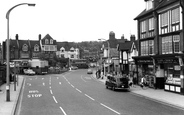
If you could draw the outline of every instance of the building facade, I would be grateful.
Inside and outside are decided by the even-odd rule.
[[[181,0],[145,0],[146,4],[147,4],[145,10],[142,12],[134,19],[138,21],[138,40],[139,56],[135,57],[136,63],[138,67],[138,73],[139,77],[146,76],[149,81],[151,86],[155,82],[156,82],[154,87],[177,93],[184,94],[183,66],[184,50],[183,25],[183,16],[182,12],[183,6],[182,7],[183,1]]]

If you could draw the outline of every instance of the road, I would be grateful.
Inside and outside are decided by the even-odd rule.
[[[183,115],[184,111],[150,100],[143,97],[139,97],[128,91],[122,90],[113,91],[105,88],[104,84],[91,76],[87,74],[87,70],[83,69],[78,69],[80,70],[75,70],[67,72],[63,74],[43,75],[27,76],[23,85],[22,93],[20,99],[19,105],[17,109],[17,115]]]

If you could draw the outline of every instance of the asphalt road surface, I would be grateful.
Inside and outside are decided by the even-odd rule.
[[[106,89],[103,83],[99,81],[92,77],[92,74],[87,74],[87,69],[80,69],[71,71],[61,74],[43,75],[27,76],[23,85],[23,89],[21,93],[20,101],[17,108],[16,113],[18,115],[184,115],[184,111],[160,103],[135,95],[131,91],[121,90],[113,91],[109,89]]]

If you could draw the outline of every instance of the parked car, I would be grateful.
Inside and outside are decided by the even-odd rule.
[[[93,74],[92,69],[88,69],[87,72],[87,74],[92,74],[92,72]]]
[[[24,74],[29,75],[35,75],[36,73],[31,69],[24,69]]]
[[[129,82],[128,78],[120,76],[116,76],[110,75],[108,76],[107,77],[107,78],[105,82],[106,88],[111,88],[112,90],[119,89],[129,89],[129,84],[128,80]]]
[[[79,68],[76,66],[71,66],[71,68],[70,66],[71,70],[77,70]]]

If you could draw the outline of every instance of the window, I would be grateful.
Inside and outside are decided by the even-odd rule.
[[[161,29],[161,34],[169,33],[168,32],[168,19],[169,21],[168,16],[168,12],[165,12],[160,15]]]
[[[180,35],[172,35],[174,36],[170,36],[162,37],[162,54],[172,54],[174,52],[175,53],[179,53],[180,51]]]
[[[180,36],[178,35],[174,35],[173,37],[174,49],[174,53],[179,53],[180,51]]]
[[[176,8],[172,10],[171,13],[171,19],[172,27],[172,31],[178,31],[179,29],[180,18],[179,13],[180,13],[179,8]]]
[[[48,39],[45,39],[45,44],[49,44],[49,43]]]
[[[148,19],[149,26],[148,24],[149,27],[148,30],[148,37],[150,37],[154,36],[154,18],[152,18]]]
[[[24,44],[22,48],[22,51],[28,51],[28,45],[26,44]]]
[[[152,55],[154,54],[154,41],[152,40],[149,40],[141,42],[141,56]]]
[[[53,40],[51,38],[50,40],[50,44],[53,44]]]
[[[141,39],[142,39],[146,37],[146,21],[142,21],[141,24],[141,29],[140,27],[141,31]]]
[[[71,58],[74,58],[74,55],[71,55]]]
[[[172,36],[166,36],[168,37],[163,37],[162,40],[162,54],[171,54],[173,52],[172,49]]]
[[[39,51],[39,46],[36,44],[34,47],[34,51]]]
[[[44,51],[49,51],[49,46],[44,46]]]
[[[149,53],[150,55],[154,54],[154,41],[153,40],[149,40]]]

